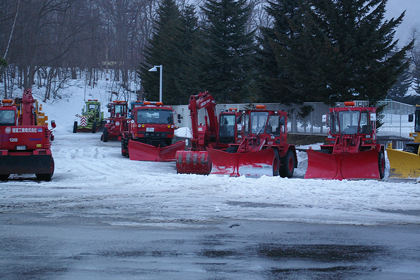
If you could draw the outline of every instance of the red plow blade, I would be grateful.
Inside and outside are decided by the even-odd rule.
[[[307,150],[308,160],[308,167],[305,175],[305,179],[315,178],[318,179],[335,179],[339,180],[348,179],[381,179],[380,177],[378,159],[378,150],[372,150],[356,153],[346,154],[328,154],[311,150]]]
[[[210,156],[212,164],[211,174],[224,175],[228,175],[232,177],[238,177],[243,175],[248,176],[261,176],[265,175],[269,176],[273,176],[274,149],[271,149],[241,153],[229,153],[224,151],[208,148],[207,150]]]
[[[185,141],[180,141],[176,143],[166,147],[157,147],[136,141],[130,140],[128,144],[128,148],[130,160],[149,161],[174,161],[177,150],[185,150]]]
[[[207,151],[176,151],[176,163],[177,173],[196,174],[200,174],[207,175],[210,173],[212,164],[209,155]]]

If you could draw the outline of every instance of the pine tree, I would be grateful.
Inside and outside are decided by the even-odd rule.
[[[373,104],[385,98],[389,90],[408,66],[408,62],[405,58],[407,51],[412,48],[413,42],[404,47],[393,55],[389,55],[398,42],[393,40],[394,30],[402,21],[404,13],[398,18],[384,21],[384,15],[387,0],[313,0],[311,1],[300,1],[300,12],[293,16],[286,13],[288,28],[294,31],[294,37],[277,31],[275,40],[270,40],[276,59],[292,81],[291,93],[297,100],[316,101],[321,101],[328,104],[333,104],[337,101],[357,99],[369,100]]]
[[[397,82],[392,86],[388,93],[387,98],[397,101],[404,102],[404,97],[410,87],[411,87],[413,78],[411,73],[410,73],[407,68],[398,78]]]
[[[141,65],[138,73],[140,77],[142,86],[147,99],[152,101],[159,100],[159,82],[160,76],[158,72],[149,72],[149,69],[155,65],[163,65],[162,80],[162,90],[163,102],[167,104],[185,104],[188,100],[184,100],[178,83],[179,79],[179,67],[182,65],[183,51],[180,47],[179,39],[184,35],[183,23],[180,10],[173,0],[163,0],[158,9],[158,17],[152,39],[149,41],[150,45],[145,50],[145,63]],[[162,71],[162,69],[157,70]]]
[[[205,88],[213,95],[217,102],[222,102],[231,103],[248,101],[250,94],[252,67],[252,55],[254,51],[253,38],[253,31],[247,31],[247,24],[250,14],[250,9],[245,0],[206,0],[202,9],[206,17],[204,32],[204,43],[206,50],[202,66],[203,80]]]
[[[202,64],[203,51],[200,36],[201,30],[198,25],[198,18],[195,13],[195,7],[192,5],[187,5],[183,11],[182,16],[184,31],[184,37],[179,39],[180,49],[183,50],[183,55],[182,64],[179,68],[180,72],[179,82],[180,92],[183,99],[182,104],[186,104],[192,94],[196,94],[199,92],[204,91],[202,87],[203,83],[202,82],[203,78],[200,67]]]
[[[278,0],[275,2],[268,2],[269,5],[266,9],[267,13],[273,20],[273,27],[260,27],[261,37],[257,38],[259,45],[256,55],[256,67],[257,71],[256,78],[256,82],[259,94],[259,98],[264,102],[277,102],[289,105],[292,103],[301,104],[305,99],[296,95],[296,87],[294,81],[283,65],[277,60],[275,52],[276,45],[282,45],[285,40],[290,43],[298,41],[298,34],[294,32],[294,27],[301,18],[299,0]]]

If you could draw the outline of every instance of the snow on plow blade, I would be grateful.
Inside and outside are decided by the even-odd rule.
[[[129,156],[130,160],[149,161],[175,161],[175,156],[177,151],[185,149],[185,141],[180,141],[176,143],[166,147],[157,147],[136,141],[129,140],[128,146]]]
[[[273,176],[274,149],[271,149],[241,153],[230,153],[223,151],[210,148],[207,148],[211,159],[212,165],[211,174],[222,175],[228,175],[234,177],[245,175],[246,176],[261,176],[265,175],[269,176]]]
[[[420,175],[420,157],[416,154],[408,152],[391,149],[387,149],[387,155],[389,160],[390,166],[390,173],[388,178],[393,179],[391,178],[404,179],[417,179]]]
[[[307,150],[308,160],[308,167],[305,175],[305,179],[315,178],[320,179],[335,179],[339,180],[348,179],[381,179],[380,177],[378,159],[378,150],[372,150],[356,153],[340,154],[328,154],[311,150]]]
[[[209,155],[207,151],[176,151],[176,163],[177,173],[198,174],[208,175],[210,173],[212,164]]]

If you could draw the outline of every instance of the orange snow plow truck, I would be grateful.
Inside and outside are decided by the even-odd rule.
[[[345,102],[343,107],[330,108],[329,112],[324,118],[329,128],[327,139],[328,144],[321,146],[321,151],[316,151],[311,149],[307,150],[308,160],[308,167],[305,175],[305,179],[309,178],[328,179],[381,179],[384,177],[385,167],[384,146],[376,143],[376,108],[372,107],[358,107],[352,102]]]
[[[11,174],[36,174],[36,177],[41,180],[50,181],[54,172],[54,161],[51,152],[51,130],[49,130],[47,125],[35,125],[34,105],[35,101],[29,88],[24,91],[20,106],[20,114],[18,117],[18,109],[11,99],[3,99],[0,108],[0,180],[7,180]]]

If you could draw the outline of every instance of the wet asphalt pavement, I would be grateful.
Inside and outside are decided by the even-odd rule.
[[[349,225],[330,225],[223,219],[204,222],[184,220],[137,225],[120,223],[106,223],[99,217],[60,216],[31,213],[11,213],[0,211],[0,279],[7,279],[420,279],[420,225],[353,226]]]

